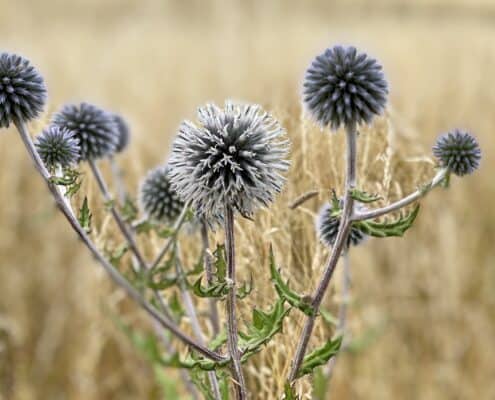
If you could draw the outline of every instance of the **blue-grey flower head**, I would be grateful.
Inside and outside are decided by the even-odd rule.
[[[161,166],[149,171],[142,184],[140,190],[140,196],[139,196],[141,207],[148,217],[152,220],[163,223],[172,222],[178,218],[184,206],[176,191],[172,189],[169,177],[169,169],[167,165]]]
[[[459,176],[470,174],[476,170],[479,166],[481,158],[481,151],[478,142],[470,133],[459,130],[455,130],[440,136],[433,148],[433,154],[438,160],[442,167],[447,167],[450,171]]]
[[[78,139],[81,147],[80,156],[80,161],[94,160],[113,155],[117,148],[119,141],[116,124],[111,114],[94,105],[86,103],[82,103],[77,105],[71,104],[66,105],[57,113],[53,116],[53,124],[72,131]]]
[[[130,131],[129,127],[127,123],[121,115],[117,114],[113,114],[113,119],[116,125],[118,137],[118,142],[116,152],[119,153],[125,150],[128,145],[130,141]]]
[[[335,130],[342,126],[352,126],[353,124],[370,123],[374,116],[383,112],[388,94],[387,83],[383,74],[381,65],[364,53],[360,53],[353,47],[336,46],[327,50],[313,60],[305,75],[303,93],[304,102],[312,116],[323,126],[329,126]]]
[[[316,220],[316,226],[317,234],[321,242],[327,246],[331,247],[335,243],[340,223],[340,217],[332,215],[333,208],[329,203],[325,203],[319,210]],[[346,247],[348,249],[351,245],[356,246],[364,242],[367,237],[368,236],[356,228],[351,226],[350,233],[347,240]],[[354,205],[358,210],[365,211],[364,207],[358,203]]]
[[[280,174],[288,169],[289,163],[286,159],[289,143],[285,136],[285,132],[278,122],[258,105],[237,104],[227,101],[222,109],[211,103],[198,109],[199,125],[188,121],[183,122],[172,147],[172,152],[169,163],[171,169],[170,180],[183,200],[190,202],[198,217],[209,221],[222,219],[225,204],[245,216],[251,216],[258,207],[267,205],[273,201],[276,193],[280,192],[285,180]]]
[[[47,93],[46,87],[43,78],[28,60],[15,54],[1,53],[0,56],[0,128],[8,128],[10,124],[16,120],[26,122],[36,118],[42,112],[46,101]]]
[[[80,151],[79,140],[75,137],[74,133],[65,128],[61,128],[55,125],[51,125],[43,131],[35,140],[35,146],[42,160],[47,168],[52,170],[58,167],[68,167],[78,162]]]

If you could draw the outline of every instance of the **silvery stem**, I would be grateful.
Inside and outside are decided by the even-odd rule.
[[[356,185],[356,128],[354,125],[347,127],[346,132],[347,143],[346,150],[347,154],[346,159],[346,173],[345,188],[343,210],[336,239],[334,244],[324,272],[312,300],[312,304],[313,312],[311,316],[307,316],[296,352],[289,376],[289,382],[295,381],[300,367],[303,361],[320,307],[322,301],[327,289],[340,256],[345,246],[350,230],[350,224],[353,213],[354,203],[351,193]]]
[[[154,319],[183,342],[203,355],[208,358],[215,361],[223,361],[226,359],[221,355],[212,351],[198,343],[187,335],[183,333],[179,327],[172,321],[165,317],[141,295],[106,259],[99,251],[74,216],[67,207],[59,190],[50,180],[50,174],[45,167],[37,152],[25,125],[22,121],[15,121],[15,125],[19,132],[28,153],[35,165],[35,167],[45,181],[50,191],[53,196],[57,206],[63,214],[75,232],[91,253],[104,269],[114,283],[126,292],[126,294],[140,306]]]
[[[162,249],[151,264],[149,269],[151,271],[155,269],[159,264],[170,248],[175,241],[178,233],[185,220],[189,206],[187,202],[183,208],[172,229],[172,233]]]
[[[179,282],[179,287],[186,314],[190,320],[192,329],[197,341],[202,345],[206,345],[201,327],[197,315],[196,309],[187,287],[185,280],[185,273],[178,255],[179,249],[177,244],[177,248],[174,249],[175,255],[177,277]],[[221,395],[218,380],[215,371],[209,371],[208,375],[210,383],[215,399],[221,400]]]
[[[449,172],[448,168],[442,168],[434,177],[431,182],[430,182],[420,189],[400,200],[382,208],[357,213],[353,216],[352,221],[361,221],[376,218],[398,210],[409,205],[423,197],[430,191],[442,183],[447,176]]]
[[[212,261],[209,253],[208,252],[209,248],[208,229],[206,222],[201,221],[201,233],[203,249],[204,266],[207,282],[209,286],[213,285],[213,272]],[[210,297],[209,301],[210,311],[210,315],[212,326],[214,336],[218,335],[220,328],[218,311],[216,299]]]
[[[227,328],[227,342],[229,354],[231,359],[236,398],[238,400],[246,400],[247,394],[240,358],[240,353],[238,345],[238,332],[236,312],[236,301],[235,246],[234,223],[233,209],[227,204],[225,204],[225,235],[227,263],[227,280],[229,288],[226,300]]]

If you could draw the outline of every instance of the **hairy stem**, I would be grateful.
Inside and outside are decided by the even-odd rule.
[[[177,243],[174,251],[174,255],[176,263],[176,270],[182,299],[186,314],[189,317],[194,335],[199,343],[205,346],[206,344],[204,338],[203,332],[200,325],[195,306],[187,287],[185,273],[179,257],[179,248]],[[218,380],[215,371],[209,371],[208,375],[210,383],[215,399],[221,400],[221,395]]]
[[[350,224],[353,213],[354,203],[351,193],[356,185],[356,137],[357,135],[355,126],[348,126],[346,132],[347,143],[346,150],[346,173],[344,199],[343,210],[336,239],[322,277],[319,283],[312,301],[313,312],[311,316],[307,316],[296,352],[289,376],[289,382],[295,381],[306,352],[320,306],[327,289],[340,256],[345,246],[350,229]]]
[[[441,184],[445,179],[449,173],[448,168],[442,168],[428,184],[400,200],[382,208],[380,208],[363,212],[357,213],[352,217],[351,221],[358,221],[371,219],[379,217],[392,212],[397,211],[409,205],[423,197],[430,191]]]
[[[223,361],[226,359],[221,355],[212,351],[196,342],[194,339],[183,333],[179,327],[172,321],[165,317],[148,302],[141,295],[106,259],[100,252],[80,225],[76,218],[67,207],[64,201],[63,196],[56,185],[50,181],[50,175],[39,156],[24,123],[20,121],[15,121],[15,125],[19,132],[28,153],[34,163],[37,170],[43,178],[55,200],[56,204],[80,239],[108,274],[112,281],[125,291],[127,295],[141,307],[155,320],[161,325],[190,347],[211,360],[218,361]]]
[[[226,302],[227,326],[227,343],[232,365],[233,377],[235,381],[235,387],[236,399],[243,400],[247,398],[247,394],[240,358],[240,353],[238,345],[238,332],[236,312],[236,296],[235,255],[234,220],[233,211],[227,203],[225,206],[225,235],[227,263],[227,278],[229,286]]]
[[[149,269],[152,271],[157,267],[163,258],[175,242],[178,233],[185,220],[189,206],[187,202],[183,208],[172,229],[172,233],[162,249],[151,264]]]
[[[207,282],[209,286],[213,285],[213,270],[212,261],[209,253],[208,252],[209,248],[208,229],[206,222],[202,221],[201,224],[201,233],[203,249],[204,265],[206,276]],[[210,297],[209,301],[210,313],[211,322],[214,336],[218,335],[220,328],[218,311],[216,299]]]

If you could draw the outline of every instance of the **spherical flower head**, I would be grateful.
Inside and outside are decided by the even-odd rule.
[[[52,124],[38,136],[35,141],[35,146],[43,162],[48,169],[52,170],[58,167],[66,168],[70,166],[78,161],[80,152],[79,140],[75,137],[74,133],[65,128],[61,128]]]
[[[38,117],[42,111],[46,101],[47,92],[43,78],[30,62],[22,57],[15,54],[1,53],[0,56],[0,128],[8,128],[10,124],[16,120],[23,122],[27,122]]]
[[[266,206],[273,201],[276,193],[280,192],[285,181],[281,173],[288,169],[289,163],[286,159],[289,143],[280,124],[258,105],[237,104],[227,101],[222,109],[211,103],[198,109],[198,124],[187,121],[182,124],[172,147],[172,152],[169,163],[171,169],[170,180],[183,200],[190,202],[198,217],[209,221],[222,219],[226,206],[238,211],[243,216],[250,217],[259,206]]]
[[[81,148],[80,153],[80,161],[94,160],[110,156],[115,153],[119,140],[116,124],[111,114],[108,113],[96,106],[86,103],[82,103],[77,105],[72,104],[66,105],[53,117],[53,124],[72,131],[79,142]]]
[[[157,222],[164,223],[172,222],[176,220],[182,211],[184,204],[180,199],[176,191],[172,189],[169,177],[169,170],[168,166],[160,166],[148,172],[141,186],[139,196],[141,207],[150,219]]]
[[[322,54],[315,58],[306,72],[303,91],[303,100],[308,110],[321,125],[336,130],[343,125],[349,127],[355,124],[370,123],[375,115],[381,114],[384,109],[388,92],[387,85],[381,65],[364,53],[360,53],[353,47],[336,46],[328,49]]]
[[[340,223],[340,217],[332,215],[333,208],[329,203],[325,203],[319,210],[316,220],[316,226],[317,234],[321,242],[327,246],[331,247],[335,243]],[[351,246],[357,246],[365,241],[368,236],[356,228],[351,226],[350,233],[347,240],[346,246],[347,250]],[[357,202],[355,208],[361,211],[366,209]]]
[[[120,153],[125,150],[128,145],[130,141],[130,131],[129,127],[127,123],[121,115],[117,114],[113,114],[113,119],[116,126],[118,138],[118,144],[117,142],[116,153]]]
[[[474,172],[479,166],[481,158],[481,151],[478,142],[470,133],[459,130],[455,130],[440,136],[433,148],[434,155],[442,166],[447,168],[456,175],[461,176]]]

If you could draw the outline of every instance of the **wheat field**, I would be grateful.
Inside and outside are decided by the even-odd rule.
[[[438,134],[455,127],[470,129],[478,138],[484,155],[480,170],[466,179],[453,179],[449,190],[435,190],[424,199],[416,225],[401,239],[373,239],[351,253],[353,282],[348,329],[355,346],[340,357],[331,385],[331,399],[488,400],[495,398],[495,199],[495,180],[490,170],[495,167],[495,6],[492,0],[259,1],[61,0],[0,0],[0,48],[29,57],[46,78],[49,94],[48,110],[43,118],[29,126],[34,135],[64,102],[86,100],[119,111],[129,119],[133,134],[131,147],[120,159],[132,194],[146,170],[164,161],[180,121],[194,118],[196,107],[210,100],[221,104],[227,97],[261,104],[282,122],[292,140],[291,155],[292,165],[285,190],[270,209],[257,214],[255,223],[240,220],[236,227],[240,276],[256,275],[255,289],[246,305],[241,306],[241,319],[248,319],[251,306],[267,307],[274,294],[269,281],[267,250],[271,242],[284,275],[300,292],[312,292],[327,254],[314,237],[313,217],[331,188],[341,189],[343,136],[324,133],[305,116],[300,104],[301,81],[305,69],[314,55],[335,43],[353,44],[380,60],[391,85],[388,112],[360,133],[358,181],[363,188],[382,194],[386,202],[414,190],[435,173],[430,148]],[[0,400],[87,400],[187,398],[180,386],[164,395],[154,372],[108,316],[116,310],[145,327],[148,320],[108,280],[56,210],[43,183],[35,173],[14,129],[0,134]],[[245,367],[255,399],[274,399],[280,394],[302,323],[302,316],[292,313],[281,335]],[[119,240],[89,177],[84,184],[95,218],[94,240]],[[296,210],[288,210],[287,203],[302,193],[317,188],[323,193]],[[324,305],[335,312],[340,299],[338,270]],[[141,244],[150,258],[160,244],[157,238]],[[320,323],[313,345],[332,333]],[[183,250],[187,260],[196,253],[192,239]],[[297,388],[309,399],[309,381],[301,381]]]

